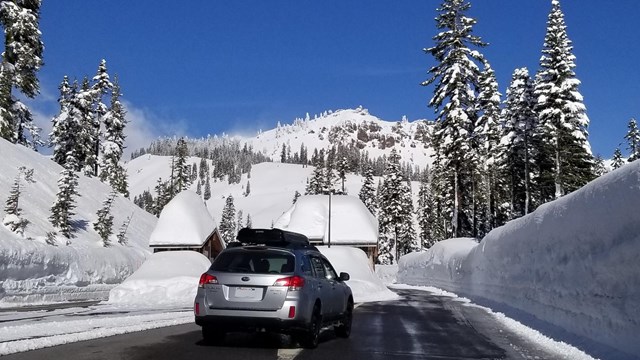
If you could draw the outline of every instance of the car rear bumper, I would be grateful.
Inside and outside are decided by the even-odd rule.
[[[200,326],[210,326],[230,332],[237,331],[255,331],[264,329],[266,331],[285,333],[290,333],[306,329],[306,325],[303,321],[296,319],[263,318],[235,316],[206,315],[204,316],[195,316],[195,323]]]

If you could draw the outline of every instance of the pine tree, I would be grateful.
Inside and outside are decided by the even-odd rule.
[[[210,176],[206,176],[205,184],[204,188],[204,192],[203,197],[205,201],[210,199],[211,197]]]
[[[463,0],[444,0],[436,17],[437,27],[441,32],[433,38],[437,45],[424,50],[435,58],[438,64],[429,70],[430,78],[421,84],[425,86],[435,84],[434,95],[428,104],[438,113],[432,137],[432,144],[435,152],[434,169],[449,184],[445,185],[452,190],[446,195],[451,209],[451,219],[453,236],[471,235],[472,231],[470,204],[473,200],[467,186],[471,183],[474,172],[472,153],[474,133],[478,120],[476,95],[479,87],[480,70],[477,64],[483,62],[483,55],[469,47],[479,48],[485,46],[480,37],[471,34],[477,21],[465,15],[471,5]]]
[[[187,158],[189,154],[186,142],[184,138],[180,138],[176,146],[176,154],[172,169],[172,176],[171,180],[172,188],[172,197],[184,190],[188,189],[190,184],[191,172],[190,166],[187,163]]]
[[[297,190],[294,193],[294,195],[293,199],[292,204],[296,204],[297,200],[301,195]]]
[[[242,209],[238,210],[237,215],[236,226],[237,226],[235,230],[236,232],[236,233],[242,229],[243,213]]]
[[[604,159],[603,159],[599,154],[595,156],[594,161],[594,174],[598,177],[602,176],[608,172],[605,165]]]
[[[627,160],[629,162],[636,161],[634,160],[640,159],[640,132],[637,126],[636,118],[631,118],[628,124],[628,131],[624,138],[627,142],[627,148],[630,154]]]
[[[39,29],[39,22],[40,0],[25,1],[13,0],[0,1],[0,24],[4,27],[5,41],[5,50],[2,54],[2,63],[0,67],[0,135],[9,141],[16,142],[24,139],[24,130],[36,131],[37,127],[33,124],[29,109],[13,97],[12,90],[14,86],[28,98],[33,98],[40,92],[38,79],[36,75],[43,63],[42,57],[44,47]],[[35,148],[37,139],[32,139]]]
[[[337,168],[336,168],[338,175],[339,180],[340,178],[341,184],[341,190],[342,194],[346,194],[344,183],[345,185],[346,175],[349,170],[349,163],[346,157],[342,156],[337,162]]]
[[[434,227],[437,223],[434,215],[435,211],[434,207],[435,207],[428,171],[424,171],[421,177],[418,195],[418,201],[417,218],[418,220],[420,244],[422,249],[428,249],[435,244],[436,240],[434,232]]]
[[[11,230],[11,231],[23,236],[27,225],[30,223],[29,220],[22,218],[22,210],[19,205],[19,201],[22,191],[22,177],[28,183],[36,183],[33,179],[33,169],[28,170],[23,166],[18,168],[18,173],[11,188],[9,196],[5,204],[5,217],[3,220],[3,224]]]
[[[593,158],[587,137],[588,119],[582,96],[578,90],[580,82],[575,76],[575,57],[572,52],[572,43],[568,38],[563,14],[559,0],[552,0],[552,8],[548,17],[547,28],[540,63],[540,69],[537,74],[534,94],[537,100],[536,107],[543,136],[540,158],[549,158],[554,160],[551,168],[543,167],[541,171],[542,190],[541,201],[545,202],[562,196],[577,189],[594,178],[593,169]]]
[[[478,108],[481,114],[476,125],[474,132],[476,136],[472,139],[473,159],[475,172],[472,176],[474,193],[472,202],[473,236],[477,238],[483,237],[487,232],[496,227],[498,215],[498,205],[501,200],[499,180],[499,166],[497,156],[497,151],[500,140],[500,99],[501,95],[498,90],[498,85],[494,71],[488,62],[484,59],[483,64],[484,68],[479,79]]]
[[[202,181],[198,180],[196,190],[196,194],[201,195],[202,195],[202,187],[201,182]]]
[[[111,98],[110,107],[102,117],[105,129],[104,136],[104,141],[102,144],[102,153],[103,155],[101,164],[100,179],[107,182],[119,193],[126,197],[129,196],[126,171],[120,163],[124,149],[124,143],[125,139],[124,130],[127,124],[126,115],[126,111],[120,101],[121,94],[117,76],[111,86]]]
[[[73,100],[76,96],[77,90],[77,81],[70,85],[67,76],[64,77],[59,87],[60,93],[58,100],[60,107],[59,114],[52,119],[52,131],[49,137],[50,144],[53,148],[53,160],[64,167],[66,159],[69,153],[73,153],[76,159],[78,155],[76,151],[78,147],[78,135],[80,131],[78,119],[78,110],[74,107],[75,103]]]
[[[620,168],[623,164],[624,166],[624,161],[622,157],[622,154],[619,148],[616,148],[613,155],[612,162],[612,167],[614,170]]]
[[[67,238],[72,237],[73,229],[71,223],[71,217],[76,214],[72,211],[76,207],[75,200],[75,196],[79,196],[77,191],[78,181],[78,176],[75,170],[77,167],[75,158],[70,153],[65,163],[65,166],[58,181],[58,191],[55,202],[51,208],[51,215],[49,219],[54,227],[58,228],[59,232]]]
[[[74,117],[73,121],[78,124],[78,131],[75,135],[77,139],[74,151],[76,159],[78,160],[77,171],[81,171],[87,176],[93,176],[95,173],[95,168],[98,160],[95,148],[98,141],[99,134],[96,130],[93,109],[94,97],[89,80],[85,76],[78,91],[74,92],[74,96],[72,99],[72,106],[74,109]]]
[[[96,212],[97,220],[93,224],[93,228],[100,236],[103,242],[103,246],[106,247],[112,246],[109,238],[113,232],[113,221],[114,217],[111,213],[111,208],[117,194],[113,189],[104,201],[103,200],[102,207]]]
[[[534,110],[535,102],[533,92],[533,83],[526,68],[515,69],[509,86],[502,116],[504,123],[499,150],[499,159],[502,170],[501,176],[503,183],[503,188],[508,189],[508,196],[509,210],[508,218],[513,219],[529,213],[534,207],[532,196],[535,188],[531,174],[538,174],[538,169],[536,160],[540,147],[536,114]],[[496,225],[500,225],[507,219],[503,219]]]
[[[128,242],[126,235],[128,228],[133,216],[133,212],[132,215],[128,216],[121,226],[117,235],[118,243],[122,245],[126,245]]]
[[[252,228],[252,220],[250,214],[247,214],[246,223],[245,227],[248,228]]]
[[[305,195],[316,195],[324,193],[326,181],[325,180],[324,168],[319,164],[315,168],[305,190]]]
[[[377,204],[375,191],[377,190],[374,186],[373,171],[371,167],[367,166],[364,171],[364,175],[365,177],[364,182],[359,193],[359,198],[371,213],[375,216],[377,213],[378,204]]]
[[[208,163],[206,159],[205,158],[201,158],[199,168],[199,177],[202,182],[204,182],[206,176],[207,178],[209,171]]]
[[[92,85],[90,90],[91,102],[90,106],[92,113],[91,113],[93,129],[92,133],[93,143],[90,159],[91,160],[89,166],[93,166],[92,175],[99,175],[99,159],[104,146],[101,142],[105,135],[102,131],[102,124],[105,123],[105,128],[107,124],[104,118],[108,111],[108,107],[103,101],[103,97],[110,93],[113,101],[114,95],[112,90],[114,85],[110,80],[106,65],[106,60],[102,59],[98,67],[97,73],[92,79]],[[116,99],[121,95],[118,88]],[[124,111],[118,102],[120,106],[119,110]],[[121,117],[124,119],[124,112]],[[123,134],[120,135],[124,138]]]
[[[403,177],[400,164],[400,157],[394,148],[392,149],[385,170],[381,187],[379,189],[379,212],[378,216],[379,222],[380,245],[378,258],[378,262],[382,264],[393,264],[397,259],[400,252],[404,253],[410,249],[415,247],[411,242],[410,234],[412,231],[406,227],[413,227],[411,221],[413,210],[413,206],[411,202],[410,190],[406,184]],[[394,248],[396,253],[393,252]]]
[[[247,183],[245,189],[244,195],[245,197],[249,195],[251,190],[250,189],[250,181],[247,181]]]
[[[236,214],[233,196],[229,195],[226,200],[225,205],[222,212],[221,219],[219,226],[219,229],[222,239],[225,243],[229,243],[235,239],[236,220],[235,218]]]

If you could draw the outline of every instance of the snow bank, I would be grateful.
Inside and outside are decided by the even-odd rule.
[[[157,224],[150,238],[149,245],[202,245],[208,237],[214,230],[216,226],[207,209],[200,195],[188,190],[185,190],[175,196],[163,209],[161,213]]]
[[[95,299],[106,299],[108,292],[114,285],[123,281],[141,265],[149,254],[148,239],[157,219],[136,206],[128,199],[121,196],[116,197],[111,212],[114,217],[114,233],[110,238],[112,246],[106,248],[92,224],[96,219],[96,213],[112,189],[97,179],[79,175],[78,188],[80,196],[76,198],[75,215],[71,218],[75,236],[70,240],[58,235],[54,240],[55,245],[46,244],[46,234],[54,230],[48,219],[58,190],[57,181],[63,168],[47,157],[19,145],[14,145],[0,138],[0,152],[3,156],[0,162],[0,203],[4,203],[21,165],[33,170],[34,184],[22,182],[23,188],[20,198],[22,217],[30,221],[22,237],[0,224],[0,307],[47,302]],[[129,242],[125,245],[119,244],[116,235],[128,216],[132,219],[125,233]],[[5,217],[4,206],[0,206],[0,220]]]
[[[112,289],[109,294],[108,302],[113,304],[142,305],[149,305],[149,307],[164,306],[191,307],[196,294],[200,276],[207,271],[211,264],[207,257],[195,251],[166,251],[153,254],[138,270],[121,284]]]
[[[375,264],[375,273],[385,285],[391,285],[396,283],[397,274],[398,270],[398,264],[389,265],[385,265]]]
[[[321,253],[327,257],[338,273],[343,272],[349,273],[351,279],[346,283],[351,287],[355,303],[374,301],[394,300],[398,299],[398,295],[388,289],[385,285],[371,269],[369,265],[369,261],[365,253],[361,250],[356,248],[345,246],[334,246],[330,247],[318,247]]]
[[[499,306],[504,305],[525,317],[529,314],[529,321],[543,327],[545,323],[578,341],[589,339],[579,346],[598,352],[601,343],[610,349],[617,349],[633,356],[640,356],[640,286],[640,213],[637,208],[640,203],[640,161],[636,161],[593,181],[574,193],[540,207],[532,213],[493,230],[476,247],[468,241],[457,239],[443,242],[424,253],[405,256],[399,262],[398,282],[416,285],[434,285],[466,296],[477,302],[488,301]]]

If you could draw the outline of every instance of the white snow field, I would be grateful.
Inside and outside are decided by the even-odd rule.
[[[594,355],[606,358],[640,358],[640,230],[640,161],[636,161],[597,179],[575,192],[540,207],[532,213],[493,230],[478,244],[472,239],[453,239],[440,242],[426,252],[406,255],[400,259],[397,281],[406,284],[435,286],[469,298],[478,304],[486,304],[493,309],[503,310],[510,316],[554,336],[565,339]]]
[[[147,241],[158,219],[140,209],[127,199],[120,196],[116,197],[111,212],[114,217],[114,233],[111,237],[111,247],[104,247],[102,241],[92,225],[97,218],[96,213],[109,194],[111,188],[97,179],[80,176],[79,181],[76,213],[73,217],[75,236],[68,240],[60,235],[55,238],[56,246],[45,244],[46,234],[54,230],[48,219],[58,190],[57,181],[63,168],[43,155],[19,145],[14,145],[0,138],[0,190],[0,220],[5,217],[4,206],[20,166],[35,170],[33,176],[35,183],[22,182],[23,189],[19,201],[22,212],[22,217],[30,221],[23,236],[15,234],[0,224],[0,307],[47,302],[93,299],[106,299],[109,290],[116,284],[120,283],[136,270],[150,254]],[[133,218],[126,232],[128,244],[124,245],[118,244],[116,233],[129,215]]]

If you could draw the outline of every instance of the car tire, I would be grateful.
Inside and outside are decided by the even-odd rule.
[[[353,316],[353,310],[354,306],[352,301],[349,300],[347,307],[340,325],[335,328],[335,332],[336,336],[343,338],[349,338],[351,332]]]
[[[205,343],[214,345],[223,344],[225,336],[225,332],[215,328],[211,326],[202,326],[202,336]]]
[[[314,307],[310,323],[308,329],[300,335],[299,342],[302,347],[308,349],[313,349],[317,347],[319,343],[320,334],[322,326],[322,318],[319,304]]]

